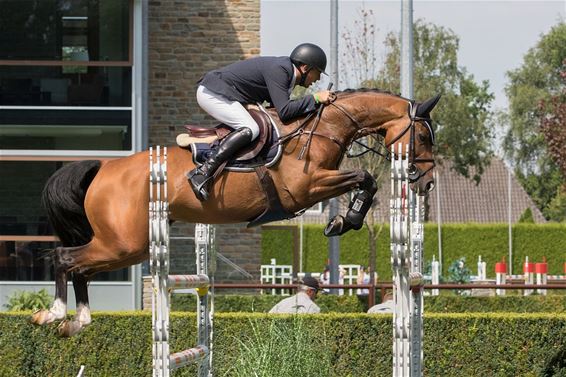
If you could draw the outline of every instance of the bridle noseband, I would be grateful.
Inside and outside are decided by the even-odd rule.
[[[429,132],[431,143],[433,146],[435,141],[434,136],[434,132],[431,126],[432,119],[429,117],[423,117],[416,115],[418,106],[417,107],[413,101],[409,101],[409,112],[410,122],[408,126],[388,143],[385,146],[387,150],[410,130],[409,147],[409,159],[408,174],[409,182],[413,183],[417,181],[435,167],[435,160],[432,158],[420,158],[416,157],[415,130],[415,124],[418,120],[424,122]],[[417,166],[418,163],[431,163],[432,165],[424,171],[421,171]]]

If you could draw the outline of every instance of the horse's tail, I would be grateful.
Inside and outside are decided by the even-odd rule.
[[[56,171],[49,179],[46,184],[42,194],[42,202],[47,211],[50,224],[64,246],[68,247],[86,245],[92,238],[93,234],[93,230],[87,218],[84,207],[84,201],[88,187],[98,172],[102,162],[95,160],[86,160],[69,164]]]

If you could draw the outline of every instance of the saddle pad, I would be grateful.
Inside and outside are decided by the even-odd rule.
[[[254,158],[247,160],[229,160],[224,170],[246,172],[252,172],[255,167],[264,165],[268,168],[276,163],[280,159],[282,152],[282,145],[275,143],[279,138],[279,132],[277,128],[272,126],[271,139],[266,142],[262,150]],[[202,165],[212,152],[213,149],[217,147],[219,142],[217,140],[211,144],[203,143],[195,143],[191,144],[191,149],[194,163],[198,166]]]

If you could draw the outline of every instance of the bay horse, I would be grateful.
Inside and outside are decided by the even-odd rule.
[[[339,166],[349,146],[360,137],[381,135],[384,148],[400,142],[409,149],[409,172],[412,189],[424,195],[434,187],[432,174],[434,134],[431,125],[430,113],[438,101],[439,95],[421,104],[386,92],[365,89],[339,92],[334,102],[320,110],[316,117],[302,117],[289,124],[281,124],[274,109],[267,110],[278,125],[283,152],[280,160],[268,169],[281,205],[287,213],[294,214],[324,200],[341,195],[352,190],[359,190],[351,201],[346,217],[336,216],[325,229],[326,236],[337,236],[351,229],[360,229],[377,189],[376,180],[365,170],[339,170]],[[58,328],[60,336],[72,336],[91,323],[87,284],[92,275],[102,271],[116,270],[142,262],[149,257],[148,235],[149,161],[148,151],[122,158],[106,161],[89,160],[72,163],[58,170],[47,182],[43,194],[43,200],[51,223],[62,245],[53,250],[56,288],[55,301],[51,307],[32,314],[32,322],[41,325],[63,320]],[[168,182],[170,221],[214,224],[247,222],[263,213],[269,201],[255,173],[224,171],[218,176],[206,203],[197,200],[184,175],[195,167],[190,151],[173,146],[168,153]],[[78,311],[72,320],[66,320],[68,275],[72,278]]]

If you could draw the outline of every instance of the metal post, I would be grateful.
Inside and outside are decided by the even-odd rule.
[[[513,252],[512,231],[512,213],[511,190],[511,170],[509,166],[508,171],[508,245],[509,249],[508,254],[509,262],[508,260],[509,266],[509,275],[513,275],[513,261],[512,257]]]
[[[413,19],[413,4],[412,0],[401,0],[401,55],[400,57],[401,73],[400,81],[401,85],[401,95],[407,98],[413,98]]]
[[[442,262],[443,258],[442,247],[442,225],[441,208],[440,179],[436,169],[434,172],[435,186],[437,205],[437,219],[438,241],[438,254],[439,274],[442,274]]]
[[[202,289],[197,289],[197,293],[199,297],[197,304],[197,319],[198,345],[204,345],[210,350],[205,359],[199,365],[198,377],[209,377],[211,369],[212,355],[211,339],[212,327],[211,323],[212,319],[210,314],[208,286]],[[199,224],[195,224],[195,249],[197,265],[197,274],[205,274],[209,273],[209,250],[215,255],[215,229],[212,225]],[[215,259],[211,257],[211,261]]]
[[[333,80],[336,84],[336,88],[340,87],[339,75],[338,58],[338,48],[339,44],[338,33],[338,0],[331,0],[330,3],[330,53],[331,81]]]
[[[328,254],[330,273],[330,284],[339,284],[339,274],[340,246],[340,239],[338,235],[333,237],[329,237],[329,254]],[[332,219],[338,215],[338,200],[335,198],[331,198],[329,205],[329,218]],[[331,294],[338,294],[339,290],[336,288],[331,288],[330,291]]]
[[[423,264],[422,256],[423,252],[424,230],[423,226],[424,216],[424,201],[410,189],[408,178],[408,149],[404,151],[401,144],[392,146],[391,177],[391,190],[392,196],[390,201],[391,263],[392,261],[394,302],[393,325],[394,338],[393,349],[393,377],[409,377],[422,376],[422,367],[423,353],[422,348],[423,326],[422,322],[423,308],[423,280],[422,276]]]
[[[207,225],[198,224],[195,234],[197,261],[197,275],[169,275],[169,227],[167,183],[167,148],[162,148],[158,146],[155,150],[150,147],[149,154],[150,165],[149,192],[149,227],[150,265],[153,287],[152,293],[153,377],[169,377],[171,371],[193,362],[199,362],[199,377],[211,377],[211,360],[212,314],[209,310],[208,300],[210,296],[208,292],[211,281],[207,274],[216,268],[209,269],[208,260],[208,247],[214,248],[212,240],[214,236],[214,229]],[[169,346],[169,329],[170,291],[181,288],[195,288],[199,297],[197,309],[198,313],[197,320],[198,344],[193,348],[171,354]]]
[[[330,0],[330,54],[331,80],[336,83],[337,88],[340,86],[338,60],[338,46],[339,42],[338,35],[338,0]],[[330,267],[330,284],[338,284],[339,280],[339,260],[340,250],[339,237],[329,237],[329,252],[328,256]],[[329,200],[329,219],[333,219],[338,213],[338,201],[335,197]],[[338,294],[339,290],[335,288],[330,289],[330,293],[334,294]]]

